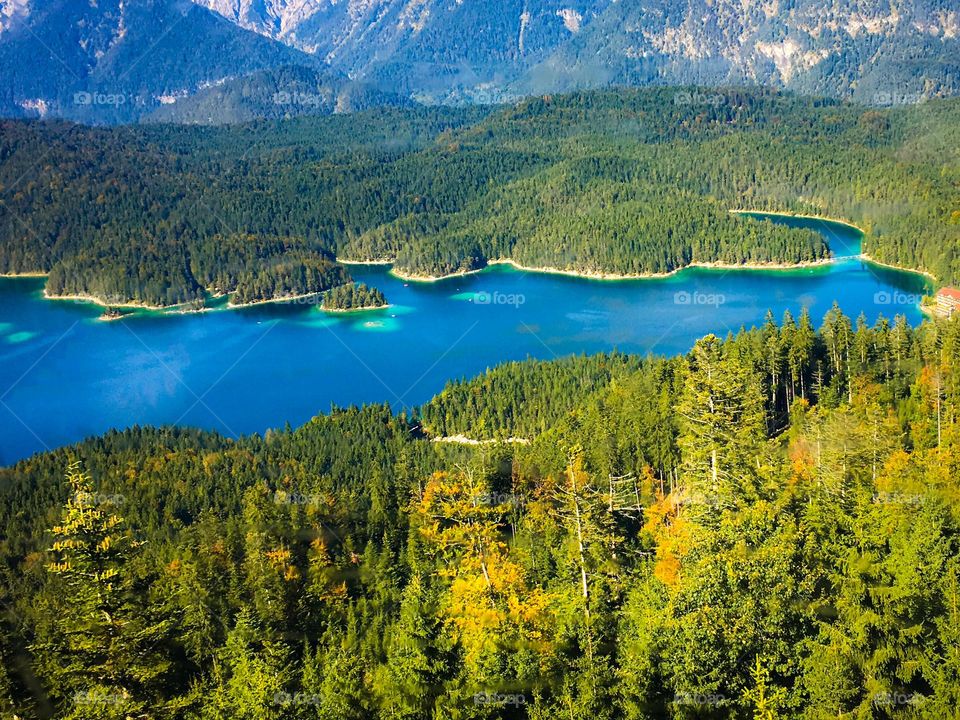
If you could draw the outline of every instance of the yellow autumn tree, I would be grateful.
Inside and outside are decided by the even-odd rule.
[[[645,509],[645,521],[643,529],[654,540],[655,552],[654,576],[668,586],[675,589],[679,583],[682,558],[689,550],[693,542],[693,527],[690,521],[682,515],[683,505],[690,500],[686,491],[678,491],[666,495],[658,494],[655,502]]]
[[[469,472],[454,474],[440,472],[430,476],[413,508],[420,533],[437,566],[437,573],[447,585],[442,609],[448,627],[464,651],[466,664],[480,676],[484,658],[503,649],[542,641],[545,635],[546,610],[550,599],[543,591],[528,587],[521,567],[510,559],[508,548],[503,539],[503,522],[510,509],[509,500],[491,493],[483,481]]]

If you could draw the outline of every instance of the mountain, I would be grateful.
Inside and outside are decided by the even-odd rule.
[[[322,71],[302,66],[286,66],[276,69],[259,71],[207,87],[192,95],[177,99],[174,103],[162,105],[143,119],[148,122],[166,122],[209,125],[246,122],[258,119],[281,119],[298,116],[356,112],[376,107],[408,107],[415,104],[405,97],[384,92],[366,83],[355,81],[331,71]]]
[[[59,116],[90,123],[126,122],[142,117],[208,123],[321,112],[395,102],[397,96],[428,103],[503,102],[526,96],[616,85],[693,84],[704,86],[758,84],[882,105],[904,104],[960,92],[960,14],[953,0],[767,0],[758,4],[731,0],[331,0],[0,0],[0,114],[8,117]],[[296,108],[273,102],[273,94],[288,92],[318,96]],[[251,74],[299,65],[301,75]],[[278,86],[289,79],[295,91]],[[156,109],[176,103],[177,109]]]
[[[195,0],[241,25],[320,56],[334,67],[354,77],[365,77],[425,100],[466,100],[495,101],[504,97],[505,87],[572,37],[587,17],[604,11],[610,0],[594,0],[575,10],[569,0],[417,0],[364,0],[301,2],[290,0]]]
[[[606,85],[762,83],[805,92],[848,97],[879,105],[900,104],[960,91],[960,14],[954,0],[769,0],[755,4],[732,0],[639,0],[633,3],[601,0],[469,0],[195,0],[242,26],[314,54],[348,75],[373,80],[423,99],[439,101],[488,100]]]
[[[317,58],[229,22],[218,15],[185,0],[100,0],[91,3],[72,0],[0,0],[0,113],[7,116],[60,116],[91,123],[126,122],[180,97],[228,79],[262,69],[292,64],[319,65]]]
[[[800,92],[845,97],[876,105],[907,104],[933,96],[960,92],[960,16],[954,3],[941,0],[922,0],[883,2],[849,0],[748,3],[731,0],[689,0],[679,3],[660,0],[644,0],[640,3],[613,3],[578,34],[528,71],[511,89],[518,92],[553,92],[594,85],[675,82],[709,85],[750,82],[783,87]]]

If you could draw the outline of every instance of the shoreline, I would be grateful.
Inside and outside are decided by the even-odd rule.
[[[487,269],[495,261],[488,261],[487,265],[479,269],[459,271],[445,275],[438,276],[416,275],[409,275],[392,267],[387,273],[398,279],[405,282],[426,283],[433,283],[446,280],[480,273]],[[375,263],[379,265],[385,263]],[[386,263],[392,265],[394,263]]]
[[[929,279],[932,283],[936,284],[936,277],[932,274],[926,271],[918,269],[907,268],[880,261],[873,258],[867,253],[862,253],[858,256],[863,261],[876,266],[898,271],[903,272],[920,275]]]
[[[317,298],[321,296],[324,291],[318,291],[296,295],[252,301],[238,304],[229,299],[225,306],[226,309],[239,309],[267,304],[296,302],[310,298]],[[296,303],[299,304],[319,304],[317,303]]]
[[[832,257],[819,260],[805,261],[798,263],[777,263],[773,262],[753,263],[728,263],[720,261],[701,261],[693,262],[666,272],[629,274],[567,270],[551,267],[534,267],[524,266],[510,259],[501,259],[490,261],[487,265],[507,265],[524,272],[562,275],[590,280],[611,281],[622,281],[669,278],[692,268],[759,271],[768,270],[789,270],[832,265],[839,259]]]
[[[112,308],[130,310],[134,312],[124,314],[119,317],[108,318],[114,320],[123,317],[135,315],[137,311],[165,314],[188,314],[208,312],[224,309],[241,309],[265,304],[278,303],[288,303],[309,298],[315,298],[320,296],[322,292],[255,301],[237,304],[229,301],[221,308],[205,306],[194,308],[188,307],[188,303],[183,303],[172,305],[152,305],[134,302],[114,303],[93,296],[81,294],[61,295],[53,295],[44,290],[43,295],[44,299],[55,301],[68,301],[94,305],[105,310]],[[211,299],[222,299],[225,294],[210,294]],[[304,303],[319,305],[319,303]]]
[[[117,303],[106,302],[99,298],[92,296],[80,294],[62,295],[54,295],[49,293],[45,288],[42,295],[46,300],[79,302],[88,304],[92,304],[105,309],[110,308],[120,308],[136,310],[163,311],[174,310],[183,306],[184,304],[161,306],[151,305],[133,302]]]
[[[772,211],[738,208],[728,210],[731,214],[744,215],[763,215],[776,217],[806,219],[811,220],[819,220],[839,224],[848,227],[857,231],[863,235],[867,234],[865,230],[851,222],[843,219],[826,216],[801,213],[793,213],[782,211]]]
[[[488,259],[483,267],[471,270],[462,270],[444,275],[424,275],[408,274],[394,266],[394,261],[384,259],[366,260],[335,260],[343,265],[391,266],[387,273],[404,282],[433,283],[482,273],[497,265],[505,265],[522,272],[565,276],[587,280],[618,282],[668,278],[693,268],[730,271],[787,271],[825,267],[853,259],[858,259],[865,263],[896,271],[920,275],[936,286],[937,278],[928,271],[900,266],[877,260],[864,251],[857,255],[831,256],[827,258],[796,263],[766,262],[731,263],[720,261],[696,261],[666,272],[625,273],[571,270],[548,266],[535,267],[523,265],[511,258]],[[86,294],[52,295],[44,288],[43,299],[91,304],[105,309],[114,308],[135,311],[108,319],[113,320],[132,315],[139,311],[167,314],[185,314],[253,307],[261,305],[292,303],[322,296],[323,291],[240,303],[229,301],[221,307],[188,307],[189,303],[170,305],[153,305],[137,302],[109,303],[100,298]],[[731,214],[748,214],[820,220],[841,224],[865,235],[864,230],[846,220],[816,215],[744,209],[730,209]],[[349,309],[324,309],[321,302],[313,302],[319,309],[330,314],[343,314],[386,309],[392,305]],[[46,273],[32,273],[0,274],[0,278],[36,278],[49,277]],[[211,294],[211,298],[223,298],[223,293]]]
[[[110,322],[146,314],[163,315],[180,315],[197,314],[215,311],[219,308],[203,307],[193,308],[187,307],[187,303],[160,306],[137,303],[106,303],[100,299],[93,296],[81,295],[50,295],[44,290],[43,295],[44,299],[54,301],[65,301],[93,305],[105,312],[95,319],[100,322]],[[127,310],[114,316],[107,316],[105,311],[110,309]]]
[[[319,306],[319,309],[324,312],[334,314],[349,314],[367,312],[379,310],[385,310],[393,307],[390,303],[379,306],[371,306],[345,309],[335,308],[330,309]]]
[[[509,258],[490,259],[483,268],[440,276],[408,275],[399,270],[391,269],[388,274],[405,281],[431,283],[481,273],[494,266],[505,265],[522,272],[559,275],[589,280],[606,281],[628,281],[669,278],[691,268],[726,270],[769,271],[784,271],[827,266],[856,256],[844,256],[792,263],[765,262],[761,263],[729,263],[718,261],[700,261],[691,263],[667,272],[655,273],[639,273],[631,274],[569,270],[547,266],[543,267],[525,266]]]
[[[335,261],[340,264],[347,265],[392,265],[394,261],[390,260],[347,260],[336,257]]]

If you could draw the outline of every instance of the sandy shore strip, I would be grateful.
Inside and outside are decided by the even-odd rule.
[[[344,309],[338,308],[324,308],[321,304],[320,309],[324,312],[334,314],[349,314],[360,313],[379,310],[385,310],[394,307],[390,304],[378,306],[370,306],[355,308]]]
[[[830,265],[838,260],[832,257],[819,260],[796,263],[776,263],[772,262],[752,263],[729,263],[718,261],[694,262],[667,272],[657,273],[647,273],[625,274],[601,272],[588,272],[562,269],[551,267],[534,267],[524,266],[510,259],[501,259],[490,261],[487,265],[508,265],[517,270],[536,273],[555,274],[594,280],[603,280],[616,281],[667,278],[678,274],[690,268],[698,268],[728,270],[789,270]]]
[[[432,283],[445,280],[477,274],[482,272],[492,263],[488,262],[488,264],[482,268],[470,270],[459,271],[445,275],[434,276],[424,275],[407,274],[400,270],[393,268],[387,273],[404,282],[427,283]]]
[[[177,308],[181,308],[184,304],[164,306],[151,305],[143,303],[131,302],[125,302],[121,303],[109,302],[97,297],[82,294],[56,295],[51,294],[45,289],[43,295],[45,299],[57,301],[68,301],[92,304],[105,308],[117,308],[141,310],[160,311],[172,310]]]
[[[904,267],[877,260],[865,253],[861,253],[858,257],[865,262],[874,265],[898,271],[921,275],[936,283],[937,278],[932,274],[926,271]]]
[[[222,308],[202,307],[189,307],[188,302],[174,305],[153,305],[135,302],[125,302],[121,303],[109,302],[97,297],[83,294],[57,295],[50,294],[45,289],[44,294],[45,299],[57,301],[68,301],[92,304],[105,309],[111,308],[171,314],[184,314],[206,312],[210,312],[221,309],[240,309],[262,305],[281,303],[290,303],[309,299],[317,302],[305,303],[320,306],[319,298],[323,291],[254,301],[245,303],[235,303],[228,301]],[[211,299],[223,298],[223,294],[211,295]],[[361,308],[363,310],[381,309],[390,305],[373,308]],[[360,308],[351,311],[362,310]]]
[[[349,265],[392,265],[395,261],[390,259],[372,260],[350,260],[337,257],[335,261],[340,264]]]
[[[107,316],[101,315],[97,320],[110,321],[136,316],[142,313],[169,315],[181,315],[211,312],[226,308],[206,307],[191,307],[189,303],[184,303],[173,305],[152,305],[134,302],[117,303],[109,302],[97,297],[82,294],[60,295],[51,295],[45,289],[43,295],[46,300],[76,302],[94,305],[105,310],[114,309],[133,311],[113,316]],[[217,299],[223,295],[212,295],[211,299]]]
[[[303,300],[315,300],[320,298],[324,291],[314,292],[253,301],[244,303],[234,303],[231,299],[226,306],[229,309],[238,309],[268,304],[283,303],[296,303]],[[300,303],[303,304],[314,304],[319,305],[319,302],[312,303]]]
[[[432,438],[430,442],[445,443],[451,443],[465,445],[484,445],[502,443],[519,444],[526,445],[531,442],[529,438],[515,437],[510,437],[502,440],[492,439],[478,440],[467,437],[461,434],[450,436],[441,436]]]
[[[407,275],[400,271],[393,269],[389,272],[400,280],[418,282],[435,282],[484,272],[489,267],[497,265],[506,265],[523,272],[560,275],[590,280],[609,281],[625,281],[649,279],[660,279],[673,276],[690,268],[699,268],[725,270],[746,270],[750,271],[791,270],[827,266],[854,256],[847,256],[840,258],[829,258],[798,263],[751,263],[695,262],[668,272],[627,274],[570,270],[552,267],[537,267],[525,266],[509,258],[490,260],[484,268],[468,271],[464,271],[442,276]]]

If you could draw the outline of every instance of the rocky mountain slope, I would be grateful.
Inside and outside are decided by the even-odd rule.
[[[185,0],[98,0],[92,3],[75,0],[0,0],[0,113],[6,116],[66,117],[94,124],[127,121],[198,90],[253,71],[294,63],[318,64],[316,58],[276,41],[236,26],[218,15]]]
[[[323,112],[405,99],[430,103],[497,102],[522,96],[612,85],[681,84],[762,84],[809,93],[845,97],[875,105],[905,104],[960,91],[960,10],[952,0],[625,0],[95,0],[0,0],[0,116],[59,116],[95,123],[123,122],[146,116],[195,122],[224,122],[318,112],[315,106],[292,108],[265,101],[273,93],[313,92]],[[294,77],[290,88],[277,87],[278,76],[250,74],[296,65],[319,75],[313,78]]]
[[[347,74],[389,82],[396,88],[433,100],[480,99],[616,84],[757,82],[805,91],[852,97],[881,105],[915,101],[919,98],[958,92],[960,85],[960,10],[953,0],[771,0],[755,3],[727,0],[433,0],[196,0],[240,25],[317,55]]]

